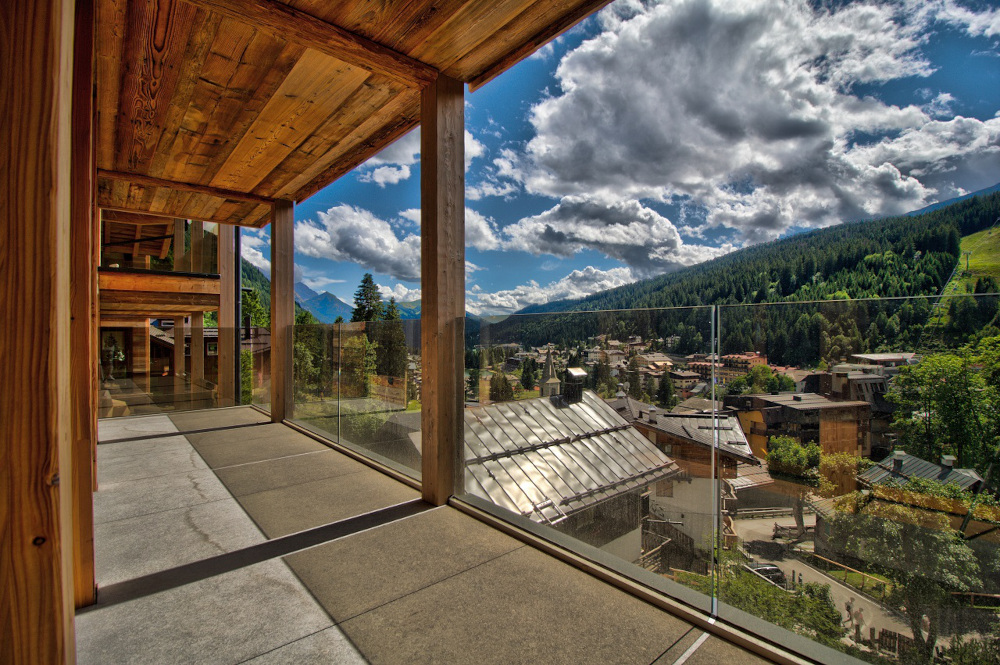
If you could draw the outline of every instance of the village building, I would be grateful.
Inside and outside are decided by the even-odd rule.
[[[816,442],[824,454],[843,452],[864,456],[870,454],[870,427],[871,405],[862,401],[836,401],[814,393],[784,393],[765,395],[740,395],[724,397],[724,403],[727,408],[735,410],[755,456],[766,457],[768,440],[774,436],[788,436],[800,443]]]

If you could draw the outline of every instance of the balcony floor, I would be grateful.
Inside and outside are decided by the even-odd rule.
[[[94,495],[99,603],[77,614],[77,646],[79,663],[410,663],[417,662],[672,663],[765,662],[758,656],[722,640],[449,507],[429,508],[414,490],[247,407],[103,421],[98,449],[99,491]]]

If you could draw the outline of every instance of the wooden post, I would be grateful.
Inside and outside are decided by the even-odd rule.
[[[190,346],[191,368],[191,377],[192,391],[196,386],[200,388],[204,387],[205,373],[204,314],[203,312],[191,312],[191,318],[190,333],[191,339]]]
[[[185,238],[186,220],[180,219],[176,219],[174,223],[173,254],[173,271],[178,272],[185,272],[189,270],[188,262],[186,254],[186,242]]]
[[[190,265],[190,271],[196,273],[205,273],[205,263],[203,254],[204,244],[204,222],[200,221],[190,221],[191,239],[191,249],[189,261]]]
[[[96,580],[93,509],[95,450],[97,436],[98,332],[95,325],[97,268],[95,260],[94,169],[93,146],[93,46],[94,12],[92,0],[80,0],[76,3],[72,110],[73,118],[72,155],[70,268],[72,273],[70,300],[71,312],[70,335],[72,351],[70,368],[72,423],[74,600],[76,608],[90,605],[96,601]]]
[[[464,83],[442,75],[421,92],[421,248],[422,302],[421,326],[423,382],[422,387],[422,490],[424,500],[442,506],[464,483],[464,428],[463,424],[464,384],[465,243],[464,236]]]
[[[292,345],[294,318],[294,273],[293,256],[294,206],[291,201],[279,200],[274,205],[271,230],[271,422],[279,422],[292,417],[292,364],[293,360]]]
[[[7,664],[66,663],[75,662],[73,558],[73,514],[71,322],[71,134],[74,4],[58,0],[7,0],[0,4],[0,22],[5,37],[0,41],[0,195],[3,219],[0,229],[0,322],[0,359],[6,379],[0,382],[0,629],[0,662]]]
[[[218,375],[216,380],[219,387],[219,406],[230,406],[238,404],[239,386],[235,385],[235,369],[238,365],[240,350],[236,342],[236,304],[235,299],[236,287],[240,279],[238,264],[239,259],[235,254],[235,230],[232,225],[220,224],[218,230],[218,268],[220,276],[220,288],[218,318]]]
[[[174,346],[172,363],[173,367],[174,383],[174,395],[175,401],[180,401],[182,395],[186,392],[185,385],[184,375],[186,371],[185,346],[186,339],[186,325],[185,316],[179,314],[174,317],[173,337],[174,339]]]

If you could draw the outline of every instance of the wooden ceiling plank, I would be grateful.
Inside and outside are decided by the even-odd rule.
[[[371,76],[370,72],[345,64],[313,51],[307,51],[265,107],[212,181],[212,185],[250,191],[330,116],[330,109],[338,107]]]
[[[332,155],[316,161],[313,165],[303,170],[286,185],[279,195],[295,198],[297,203],[302,201],[359,165],[390,143],[404,134],[384,131],[387,126],[395,126],[395,121],[402,118],[404,124],[419,117],[419,95],[412,93],[407,95],[400,95],[392,99],[377,113],[372,115],[360,125],[353,128],[331,151]],[[394,137],[383,142],[373,151],[357,148],[368,138],[382,139],[389,136]],[[377,137],[368,137],[371,132],[377,133]]]
[[[309,182],[308,172],[318,173],[326,169],[341,154],[340,143],[366,119],[376,116],[396,96],[409,89],[395,85],[371,85],[369,80],[364,85],[330,116],[330,118],[258,184],[255,191],[264,195],[274,196],[280,191],[295,193],[295,181],[300,185]]]
[[[419,124],[419,105],[410,114],[398,115],[378,129],[366,130],[358,133],[365,139],[358,142],[330,167],[318,175],[310,182],[297,191],[296,202],[303,201],[376,154],[386,146],[410,131]]]
[[[209,182],[213,178],[304,52],[302,47],[285,43],[237,21],[225,18],[219,32],[230,36],[228,43],[232,50],[221,48],[222,44],[215,44],[206,61],[199,84],[194,92],[174,144],[168,149],[169,160],[163,172],[163,177],[191,182]]]
[[[95,142],[96,163],[102,168],[114,168],[115,129],[119,105],[122,54],[124,46],[124,30],[127,0],[99,0],[96,9],[97,13],[95,43],[96,50],[95,77],[98,93],[96,97],[97,135]]]
[[[534,0],[476,0],[468,3],[436,31],[415,47],[412,52],[415,57],[432,62],[442,71],[481,44],[485,42],[498,30],[527,8]]]
[[[274,0],[186,0],[197,5],[224,15],[253,24],[280,37],[341,60],[390,77],[413,87],[420,87],[434,80],[438,74],[435,69],[421,62],[361,36],[325,22],[311,15]]]
[[[149,0],[129,3],[126,14],[125,41],[123,56],[123,71],[118,107],[118,117],[115,135],[115,162],[117,170],[144,171],[154,151],[165,122],[186,56],[185,49],[193,26],[196,12],[195,8],[178,0]]]
[[[205,61],[218,36],[218,32],[222,17],[202,10],[197,10],[190,40],[186,49],[182,72],[167,113],[163,129],[160,133],[156,146],[148,161],[140,170],[148,174],[161,177],[170,157],[170,148],[174,143],[180,130],[193,95],[200,81]]]
[[[272,205],[272,199],[250,193],[226,189],[219,187],[167,180],[141,174],[113,171],[98,169],[98,178],[121,181],[134,185],[139,185],[155,187],[162,187],[212,196],[228,199],[248,201]]]
[[[609,4],[612,0],[586,0],[556,19],[543,23],[544,29],[535,33],[531,39],[526,40],[520,39],[520,44],[509,49],[506,55],[483,71],[469,79],[470,90],[475,91],[549,42],[573,27],[581,21]],[[520,17],[519,21],[534,21],[535,11],[530,10]]]

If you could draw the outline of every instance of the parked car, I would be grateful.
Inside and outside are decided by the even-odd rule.
[[[786,584],[786,577],[783,571],[774,564],[757,563],[744,564],[744,568],[763,577],[768,581],[780,587],[784,588]]]

